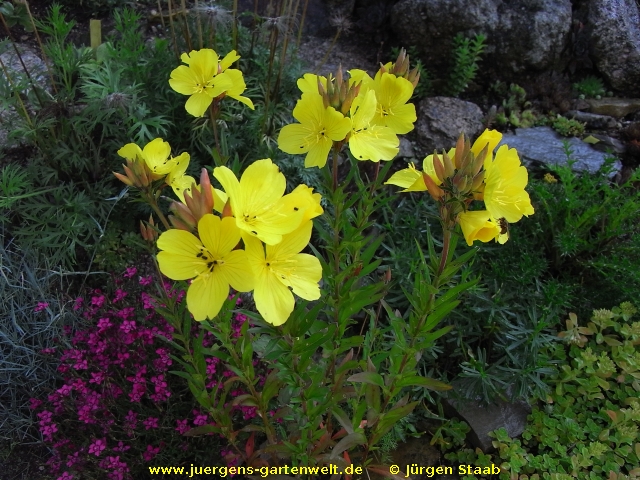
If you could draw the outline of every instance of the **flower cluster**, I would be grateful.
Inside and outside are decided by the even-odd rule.
[[[59,356],[53,348],[42,352],[60,359],[59,371],[63,377],[63,384],[44,401],[32,397],[31,408],[36,411],[43,439],[52,446],[53,455],[48,464],[52,473],[58,475],[57,479],[104,478],[110,480],[137,478],[145,468],[143,462],[149,462],[160,455],[173,464],[180,462],[180,454],[190,447],[182,435],[187,431],[210,421],[197,407],[197,401],[185,402],[187,390],[182,379],[169,375],[173,362],[166,340],[173,340],[173,328],[154,312],[154,300],[139,287],[149,283],[147,277],[137,277],[135,267],[130,267],[123,276],[128,280],[117,280],[119,288],[109,297],[102,291],[94,290],[86,301],[78,298],[74,310],[84,316],[88,327],[69,334],[71,347],[62,351]],[[213,388],[234,375],[221,365],[217,358],[207,357],[207,388]],[[202,331],[194,324],[192,336],[204,335],[203,345],[210,348],[215,340],[211,333]],[[256,414],[253,407],[235,406],[238,418],[251,419]],[[238,336],[246,317],[238,314],[233,321],[234,338]],[[184,297],[184,292],[171,291],[169,285],[164,285],[178,302]],[[232,390],[230,399],[248,393],[239,388]],[[260,372],[261,382],[268,372]]]
[[[354,157],[359,160],[370,160],[376,162],[383,160],[391,160],[397,155],[399,148],[398,134],[405,134],[412,130],[417,117],[414,104],[408,103],[420,77],[416,70],[409,71],[408,57],[402,52],[397,61],[381,67],[373,79],[363,70],[350,70],[350,79],[344,79],[340,69],[335,76],[326,77],[307,74],[297,82],[302,95],[293,111],[293,116],[299,123],[285,126],[278,136],[278,147],[288,154],[306,154],[305,167],[323,167],[332,148],[339,150],[346,144]]]
[[[247,168],[240,179],[227,167],[214,168],[214,175],[225,191],[216,193],[211,186],[207,172],[203,168],[200,187],[185,195],[185,203],[174,202],[172,209],[176,215],[170,218],[176,228],[163,233],[157,243],[160,252],[157,256],[161,273],[174,280],[192,280],[187,293],[187,307],[197,321],[215,318],[229,294],[230,287],[240,292],[253,291],[257,309],[266,321],[274,325],[280,325],[286,321],[294,307],[293,293],[307,300],[315,300],[320,297],[319,282],[322,275],[321,264],[316,257],[301,252],[310,240],[312,228],[311,219],[321,214],[320,196],[305,185],[301,185],[285,196],[286,178],[269,158],[255,162]],[[215,196],[224,201],[221,218],[211,212],[216,208]],[[241,239],[243,248],[239,248]]]
[[[176,195],[183,201],[185,192],[190,190],[196,179],[185,174],[191,156],[185,152],[176,157],[172,157],[170,144],[159,137],[144,145],[142,149],[134,143],[129,143],[118,150],[117,154],[127,160],[127,165],[123,165],[125,175],[113,171],[116,177],[127,185],[141,189],[148,189],[154,181],[164,179],[165,184],[171,186]]]
[[[241,95],[246,88],[242,72],[237,69],[228,68],[241,57],[233,50],[221,59],[213,49],[206,49],[194,50],[189,53],[183,53],[180,60],[187,65],[182,65],[173,70],[169,82],[172,89],[181,94],[190,96],[185,105],[188,113],[196,117],[202,117],[214,100],[218,101],[227,96],[243,103],[253,110],[254,106],[250,99]]]
[[[428,191],[431,196],[443,206],[443,218],[448,229],[459,222],[468,245],[472,245],[475,240],[486,242],[494,240],[504,244],[509,238],[508,225],[534,213],[529,196],[525,189],[528,179],[527,170],[521,163],[516,150],[504,145],[500,146],[494,156],[493,152],[502,139],[502,134],[494,130],[485,130],[472,146],[461,136],[456,146],[440,156],[436,154],[427,156],[423,163],[423,171],[417,170],[413,164],[393,175],[386,183],[402,187],[407,191]],[[485,210],[469,210],[472,200],[484,200]]]

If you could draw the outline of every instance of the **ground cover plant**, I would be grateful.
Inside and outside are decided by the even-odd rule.
[[[494,432],[496,454],[488,455],[468,449],[447,454],[448,458],[460,463],[487,466],[500,461],[504,470],[499,477],[506,479],[585,479],[589,478],[632,479],[640,477],[640,445],[638,434],[638,422],[640,418],[640,405],[638,397],[640,327],[640,323],[632,320],[637,311],[631,303],[624,302],[611,310],[602,309],[594,310],[589,322],[580,321],[575,313],[570,313],[566,323],[566,330],[559,334],[566,343],[553,345],[548,353],[562,365],[549,382],[552,388],[547,394],[540,396],[530,416],[530,421],[520,440],[511,439],[503,429]],[[471,475],[462,478],[484,478]]]
[[[56,347],[28,345],[26,360],[48,358],[58,371],[46,371],[43,389],[32,399],[33,418],[53,454],[47,467],[54,478],[139,478],[158,465],[217,464],[256,470],[286,465],[298,467],[354,464],[391,477],[389,452],[400,439],[417,432],[413,423],[454,379],[463,380],[457,394],[487,402],[500,397],[526,398],[549,393],[549,379],[563,360],[553,348],[562,316],[571,308],[579,314],[603,300],[627,298],[637,291],[637,178],[620,187],[610,184],[607,174],[577,176],[569,168],[553,170],[544,179],[530,179],[515,150],[497,146],[501,133],[488,129],[475,140],[461,136],[454,149],[428,156],[418,165],[393,166],[401,135],[409,134],[417,117],[412,101],[420,84],[420,71],[402,50],[372,76],[356,68],[320,77],[291,65],[296,43],[295,17],[302,2],[283,2],[280,18],[253,15],[243,26],[233,5],[187,9],[170,2],[159,14],[169,38],[144,42],[138,14],[128,8],[114,13],[115,33],[95,51],[71,45],[66,39],[74,25],[56,5],[38,25],[45,54],[52,59],[52,90],[25,108],[18,94],[5,99],[23,115],[14,137],[32,144],[35,152],[26,169],[4,165],[0,179],[3,234],[24,249],[49,258],[66,275],[79,274],[59,309],[79,317],[58,336]],[[461,92],[476,73],[484,41],[458,39],[452,87]],[[45,294],[35,293],[19,306],[30,328],[63,328]],[[433,435],[433,444],[462,442],[466,426],[452,419]],[[520,88],[511,86],[512,102],[504,104],[511,123],[526,119],[527,104]],[[27,432],[30,417],[24,413],[13,422]],[[22,348],[16,336],[6,348]]]

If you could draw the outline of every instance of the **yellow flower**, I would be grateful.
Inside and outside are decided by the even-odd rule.
[[[461,212],[458,216],[458,221],[460,225],[467,244],[471,246],[475,240],[479,240],[483,242],[487,242],[494,239],[497,239],[500,234],[500,227],[495,223],[489,220],[491,216],[488,211],[483,210],[479,211],[473,211]]]
[[[301,92],[304,93],[310,92],[311,93],[319,93],[318,82],[322,84],[326,91],[327,85],[327,78],[323,76],[319,76],[311,73],[307,73],[301,78],[297,79],[297,85]]]
[[[255,162],[246,169],[239,182],[233,171],[226,167],[218,167],[214,169],[214,177],[219,181],[229,198],[231,209],[238,227],[243,231],[255,236],[267,244],[272,245],[280,242],[283,235],[290,233],[299,227],[305,215],[305,211],[313,205],[314,201],[309,192],[301,190],[283,196],[286,186],[286,179],[277,166],[269,159],[263,159]]]
[[[528,172],[521,162],[515,149],[509,149],[506,145],[502,145],[497,151],[494,159],[485,163],[484,187],[484,201],[487,209],[495,219],[503,218],[510,223],[514,223],[520,220],[523,215],[527,216],[533,214],[534,210],[528,194],[525,190],[528,179]]]
[[[502,134],[496,130],[485,129],[482,134],[478,137],[474,143],[471,148],[471,152],[476,156],[487,146],[488,153],[485,159],[485,166],[493,157],[493,152],[502,139]],[[451,153],[449,156],[452,157]]]
[[[183,53],[180,58],[187,66],[182,65],[173,70],[169,82],[172,89],[181,94],[190,96],[185,105],[187,112],[194,116],[202,117],[213,100],[227,90],[232,87],[231,80],[227,77],[218,76],[218,65],[219,59],[217,53],[211,49],[197,50],[193,50],[189,54]]]
[[[328,155],[334,142],[343,140],[350,130],[350,121],[332,107],[325,108],[322,97],[319,93],[305,92],[297,103],[293,111],[293,117],[301,123],[288,125],[282,128],[278,137],[278,145],[280,149],[289,154],[307,154],[305,158],[305,167],[323,167],[326,163]]]
[[[376,111],[371,123],[375,125],[389,127],[394,134],[405,134],[411,131],[417,118],[415,106],[411,103],[407,103],[413,94],[414,88],[411,82],[406,79],[387,72],[379,71],[373,80],[365,71],[355,69],[350,71],[351,80],[355,82],[362,81],[361,94],[365,93],[369,90],[374,90],[376,98]]]
[[[258,311],[268,323],[278,326],[285,322],[293,310],[295,302],[293,293],[307,300],[316,300],[321,297],[318,283],[322,277],[322,268],[318,259],[312,255],[300,253],[309,242],[312,228],[312,222],[308,221],[293,232],[283,236],[282,241],[276,245],[267,245],[265,254],[265,247],[257,238],[247,235],[243,235],[247,255],[255,276],[254,300]]]
[[[231,86],[226,90],[225,94],[230,97],[246,105],[254,111],[255,108],[251,100],[247,97],[241,95],[246,89],[246,84],[241,71],[236,69],[228,69],[219,76],[225,76],[229,78],[231,82]]]
[[[143,149],[134,143],[130,143],[124,146],[116,152],[122,157],[134,161],[144,161],[156,178],[158,178],[169,173],[176,166],[176,159],[170,158],[171,150],[169,143],[160,138],[156,138],[145,145]]]
[[[354,157],[359,160],[370,160],[376,162],[383,160],[391,160],[397,155],[399,148],[399,141],[397,137],[390,128],[373,124],[372,120],[376,113],[376,98],[375,93],[370,89],[367,93],[358,95],[354,101],[350,109],[351,131],[348,142],[350,151]]]
[[[401,192],[422,191],[427,191],[423,176],[424,171],[437,185],[441,185],[442,181],[437,177],[433,163],[433,154],[426,156],[423,161],[423,172],[422,171],[417,170],[414,164],[410,163],[408,168],[399,171],[392,175],[385,184],[390,184],[402,187],[406,189]],[[448,154],[451,155],[451,150]]]
[[[190,233],[182,230],[170,230],[163,233],[156,244],[161,251],[157,255],[160,271],[169,278],[176,280],[185,280],[194,278],[187,292],[187,307],[197,321],[215,318],[229,294],[230,286],[241,292],[252,291],[254,284],[254,276],[244,250],[234,250],[242,237],[232,217],[222,218],[207,213],[198,223],[199,239]]]
[[[184,202],[184,193],[189,192],[195,183],[195,179],[189,175],[185,175],[186,170],[190,161],[190,155],[185,152],[171,160],[174,160],[173,167],[166,177],[166,181],[167,185],[171,186],[174,192],[183,204]]]

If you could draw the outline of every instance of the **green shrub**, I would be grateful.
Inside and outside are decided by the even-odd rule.
[[[521,440],[511,439],[503,428],[495,432],[493,445],[498,449],[496,455],[486,455],[468,450],[449,453],[444,457],[451,461],[483,466],[492,462],[501,465],[500,479],[543,479],[558,480],[608,478],[614,480],[633,479],[640,475],[640,433],[637,426],[640,421],[640,403],[638,399],[640,371],[640,322],[630,321],[637,310],[628,301],[610,310],[594,310],[589,323],[580,325],[575,314],[570,314],[566,324],[567,330],[560,334],[568,345],[556,345],[550,352],[562,367],[549,382],[553,390],[535,406]]]
[[[578,94],[583,95],[588,98],[599,98],[605,95],[605,88],[603,82],[600,78],[593,76],[588,76],[578,82],[573,84],[573,88]]]
[[[450,76],[445,88],[445,94],[452,96],[457,97],[467,89],[468,85],[475,77],[477,73],[481,56],[486,46],[486,38],[483,34],[478,34],[472,39],[464,37],[462,34],[458,34],[453,40],[454,45],[452,54],[454,61]]]
[[[584,134],[585,128],[585,124],[578,121],[574,119],[569,119],[559,114],[552,122],[552,128],[561,135],[565,137],[578,137]]]

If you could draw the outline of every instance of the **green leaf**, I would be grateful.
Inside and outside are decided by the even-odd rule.
[[[349,434],[343,438],[336,444],[331,453],[331,457],[336,457],[342,453],[342,452],[358,445],[363,445],[367,443],[367,440],[364,434],[359,432],[355,432]]]
[[[190,429],[182,435],[190,437],[204,435],[212,433],[222,434],[222,430],[218,427],[212,425],[206,424],[208,425],[203,425]]]
[[[399,380],[396,384],[400,387],[417,386],[439,391],[444,391],[452,389],[452,386],[440,381],[433,379],[415,375],[405,377]]]
[[[342,427],[346,430],[348,434],[354,433],[354,430],[351,421],[348,416],[339,406],[335,406],[332,410],[333,415],[338,421]]]
[[[384,388],[384,382],[382,377],[380,374],[372,372],[361,372],[351,376],[347,378],[347,382],[348,381],[356,383],[365,383],[380,386],[378,387]]]

